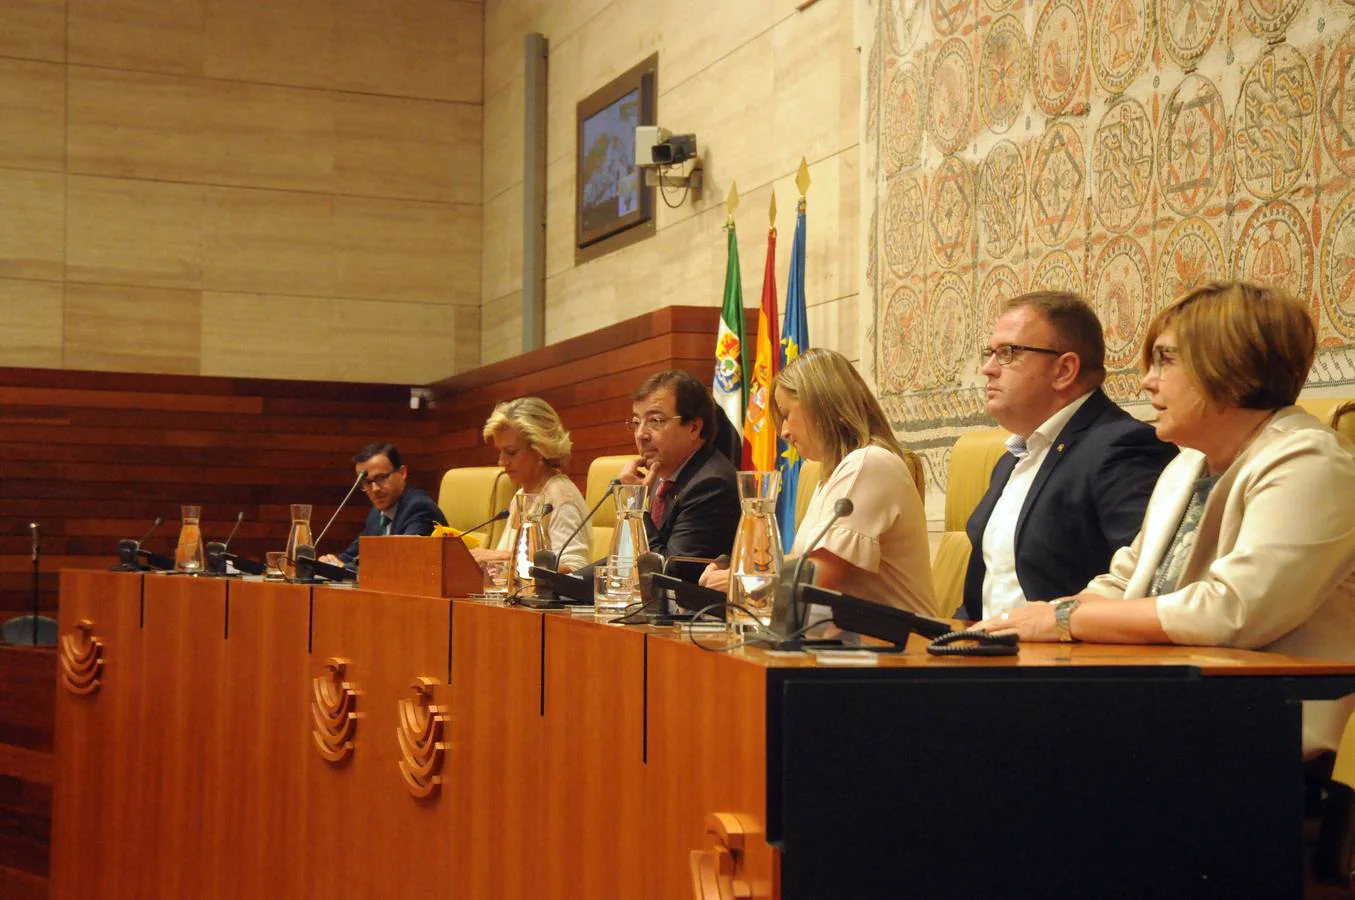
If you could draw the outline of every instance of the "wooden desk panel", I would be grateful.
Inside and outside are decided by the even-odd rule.
[[[766,783],[766,666],[748,660],[706,651],[688,642],[672,639],[667,633],[648,636],[648,759],[646,767],[646,820],[656,847],[674,848],[675,852],[650,861],[655,882],[652,896],[678,898],[692,895],[687,853],[676,848],[702,849],[712,844],[704,829],[707,815],[717,812],[743,813],[757,819],[765,829]],[[747,873],[756,898],[775,896],[775,854],[762,837],[748,841]]]
[[[92,635],[103,643],[100,684],[96,693],[77,697],[58,683],[56,694],[55,770],[51,883],[52,897],[104,897],[114,900],[133,897],[128,881],[147,867],[148,849],[139,839],[138,828],[144,817],[134,801],[138,786],[137,772],[144,772],[135,741],[139,714],[143,659],[140,623],[141,575],[68,570],[61,573],[60,634],[70,636],[81,619],[93,622]]]
[[[144,576],[144,622],[141,646],[143,673],[139,702],[135,754],[117,777],[134,782],[131,801],[139,816],[137,832],[144,851],[141,870],[128,874],[127,884],[137,886],[128,896],[147,898],[191,897],[204,900],[220,897],[225,860],[223,856],[228,791],[223,778],[225,747],[225,617],[226,581],[188,576]],[[192,861],[186,864],[166,865],[164,860]]]
[[[572,830],[564,835],[549,835],[542,829],[545,732],[542,708],[543,615],[535,612],[457,600],[453,605],[451,700],[451,755],[445,802],[456,811],[449,836],[458,896],[504,900],[538,900],[551,895],[543,886],[542,859],[548,854],[572,852],[581,835]]]
[[[306,766],[311,754],[309,695],[311,668],[308,653],[311,587],[234,579],[228,584],[229,626],[226,640],[223,755],[222,780],[226,790],[221,860],[228,873],[221,880],[221,897],[249,900],[262,897],[305,897],[306,868],[303,864],[308,842],[306,811]]]
[[[338,588],[317,588],[314,593],[313,640],[309,675],[316,678],[330,657],[349,660],[345,679],[358,690],[355,748],[346,762],[331,763],[308,745],[306,789],[307,897],[395,897],[427,895],[455,880],[450,841],[456,810],[442,793],[426,799],[412,798],[397,766],[401,758],[397,737],[400,701],[414,696],[410,684],[421,675],[444,681],[447,669],[450,601]],[[444,683],[435,690],[435,704],[446,705],[450,699]],[[309,703],[309,690],[301,702]]]
[[[656,864],[648,852],[644,818],[645,764],[645,634],[562,613],[545,615],[545,734],[540,756],[545,772],[545,846],[554,850],[543,855],[545,882],[554,898],[643,897],[668,896],[655,891],[652,875]]]

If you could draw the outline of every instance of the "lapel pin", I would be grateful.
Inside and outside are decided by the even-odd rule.
[[[1063,452],[1064,448],[1065,448],[1065,444],[1061,443],[1059,445],[1058,443],[1057,448],[1056,447],[1057,452]]]

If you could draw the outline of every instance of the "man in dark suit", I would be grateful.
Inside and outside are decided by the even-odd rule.
[[[1115,550],[1132,542],[1141,525],[1146,504],[1161,471],[1177,449],[1156,439],[1154,429],[1120,409],[1100,388],[1105,375],[1103,326],[1090,306],[1074,293],[1040,292],[1015,297],[1006,303],[985,351],[982,372],[987,377],[987,411],[1009,432],[1008,450],[994,468],[987,491],[969,519],[966,528],[972,548],[965,581],[963,615],[971,619],[989,618],[1033,600],[1045,600],[1079,593],[1094,576],[1104,573]]]
[[[355,472],[365,474],[361,487],[373,505],[361,532],[361,536],[398,535],[430,536],[435,525],[447,525],[446,518],[432,498],[426,492],[407,486],[407,471],[398,449],[391,443],[373,443],[363,448],[354,457]],[[360,540],[356,539],[338,555],[327,554],[319,561],[337,565],[357,565]]]
[[[651,550],[665,556],[690,556],[711,559],[731,551],[741,512],[735,467],[712,443],[715,432],[714,404],[706,387],[688,372],[673,370],[652,375],[632,394],[632,417],[630,422],[640,456],[624,466],[619,479],[626,484],[646,484],[649,489],[649,508],[645,518]],[[670,573],[695,582],[703,567],[699,564],[675,564],[668,569]]]

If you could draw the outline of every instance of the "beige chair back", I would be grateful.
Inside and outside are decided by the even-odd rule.
[[[603,495],[611,481],[618,477],[625,464],[635,458],[635,454],[597,457],[589,465],[585,495],[588,508],[592,508]],[[604,558],[610,550],[612,537],[616,522],[614,503],[608,502],[602,504],[592,518],[592,529],[593,539],[591,560]]]
[[[484,467],[463,467],[450,469],[443,475],[438,496],[438,504],[452,527],[464,531],[483,522],[499,510],[507,507],[514,492],[513,485],[502,469],[496,466]],[[478,532],[485,547],[496,545],[505,526],[504,521],[492,523]]]
[[[1296,401],[1296,405],[1318,418],[1349,439],[1355,442],[1355,399],[1347,397],[1327,397],[1311,398],[1301,397]]]
[[[987,490],[993,467],[1004,452],[1008,432],[999,428],[988,428],[962,435],[951,450],[945,508],[945,529],[932,562],[934,584],[940,608],[947,617],[962,604],[964,580],[972,547],[964,530],[968,519]]]

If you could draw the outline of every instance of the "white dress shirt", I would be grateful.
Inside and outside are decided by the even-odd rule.
[[[984,532],[981,551],[986,569],[982,586],[983,616],[989,618],[1006,611],[1024,606],[1027,601],[1017,575],[1015,560],[1015,535],[1017,523],[1033,482],[1053,443],[1073,416],[1092,394],[1088,391],[1051,416],[1023,441],[1019,435],[1013,435],[1007,442],[1008,451],[1017,457],[1017,462],[993,509]]]

